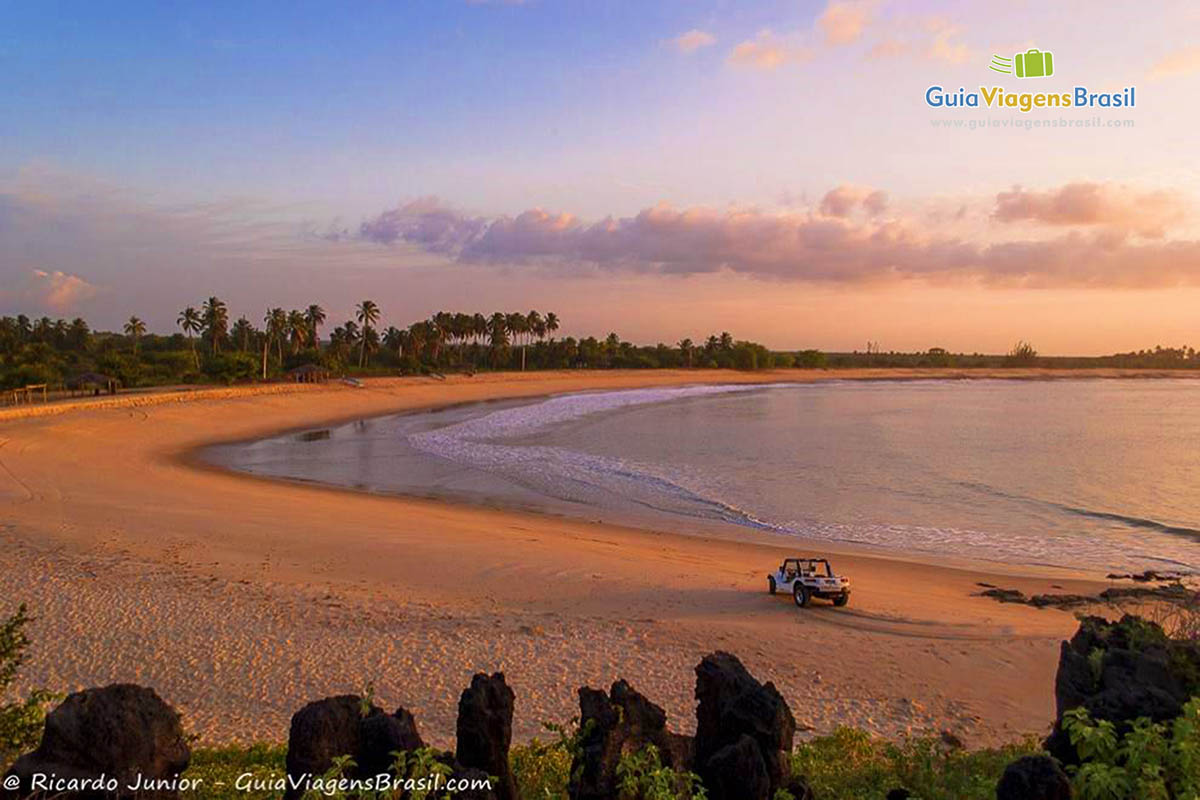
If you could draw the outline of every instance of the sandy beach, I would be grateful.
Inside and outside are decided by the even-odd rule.
[[[623,678],[667,709],[674,726],[687,731],[692,717],[693,666],[703,654],[721,648],[738,654],[755,674],[778,684],[802,728],[825,732],[837,724],[860,725],[885,736],[950,729],[970,744],[994,743],[1045,730],[1053,714],[1053,679],[1060,641],[1077,627],[1072,614],[974,598],[980,581],[1035,592],[1094,592],[1106,585],[1100,576],[968,563],[940,563],[747,532],[740,541],[675,531],[641,531],[609,524],[358,493],[251,478],[204,466],[193,455],[197,447],[374,415],[489,399],[694,382],[985,377],[979,371],[790,371],[773,373],[688,372],[565,372],[371,380],[361,390],[338,384],[219,389],[183,394],[148,394],[0,412],[0,584],[5,587],[4,613],[25,601],[36,618],[22,682],[63,691],[120,680],[148,684],[182,712],[186,726],[205,743],[285,739],[290,715],[308,700],[371,686],[383,705],[409,707],[427,738],[443,746],[452,740],[457,696],[475,670],[504,670],[517,693],[516,736],[536,735],[542,721],[563,721],[578,713],[575,689]],[[786,554],[829,553],[856,584],[850,607],[796,609],[789,598],[766,595],[763,575]],[[1071,378],[1158,374],[1079,370],[1060,374]],[[1005,370],[1002,377],[1053,378],[1055,372]]]

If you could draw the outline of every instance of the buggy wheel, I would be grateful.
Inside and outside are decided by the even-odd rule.
[[[842,607],[846,606],[849,600],[849,594],[844,593],[839,595],[833,599],[833,605],[838,607]]]
[[[768,576],[768,588],[769,594],[775,595],[777,591],[777,584],[775,578],[772,576]]]
[[[811,596],[808,588],[797,582],[794,586],[793,591],[793,595],[795,603],[798,607],[804,607],[808,605]]]

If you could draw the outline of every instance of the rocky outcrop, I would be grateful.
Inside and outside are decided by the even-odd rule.
[[[1127,616],[1114,624],[1097,617],[1086,617],[1071,640],[1062,644],[1055,688],[1057,712],[1054,729],[1045,746],[1048,752],[1065,764],[1078,763],[1078,756],[1061,726],[1063,713],[1082,706],[1095,719],[1111,720],[1121,733],[1134,719],[1145,716],[1156,722],[1175,718],[1190,697],[1200,692],[1200,642],[1169,639],[1158,625],[1137,617]]]
[[[309,703],[292,717],[286,759],[286,772],[292,778],[284,798],[297,798],[303,794],[304,788],[299,782],[306,776],[318,777],[328,771],[337,757],[350,755],[358,766],[349,777],[366,777],[390,771],[395,759],[393,753],[414,750],[424,746],[411,713],[402,708],[390,715],[356,695],[343,695]]]
[[[666,727],[666,712],[633,689],[625,680],[617,680],[608,692],[584,687],[579,690],[580,712],[580,748],[571,769],[570,797],[574,800],[606,800],[618,796],[616,770],[622,757],[636,753],[651,745],[658,749],[662,763],[677,770],[690,769],[691,738],[670,732]]]
[[[31,779],[34,774],[51,774],[63,779],[97,779],[103,776],[114,781],[115,791],[51,792],[56,797],[107,797],[174,798],[179,795],[175,788],[159,788],[139,793],[129,788],[136,784],[169,787],[189,764],[190,753],[177,712],[151,689],[131,684],[115,684],[73,693],[47,715],[41,743],[35,751],[22,756],[14,763],[6,777],[13,776],[19,780],[20,789],[6,796],[26,797],[32,792]]]
[[[767,800],[791,783],[789,758],[795,733],[795,721],[785,701],[772,683],[760,684],[734,655],[720,651],[705,657],[695,669],[697,679],[695,694],[698,703],[693,768],[708,789],[711,800]]]
[[[1070,780],[1057,761],[1049,756],[1024,756],[1007,766],[997,786],[996,794],[997,800],[1070,800],[1072,796]]]
[[[456,759],[460,767],[479,770],[497,779],[492,791],[499,800],[515,800],[518,795],[509,760],[509,751],[512,735],[512,722],[515,695],[506,683],[503,673],[497,672],[489,676],[480,672],[473,676],[471,684],[461,695],[458,708]]]

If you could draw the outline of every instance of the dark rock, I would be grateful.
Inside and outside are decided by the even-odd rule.
[[[1121,574],[1111,573],[1106,576],[1109,579],[1120,579],[1129,580],[1146,583],[1151,582],[1177,582],[1188,576],[1183,573],[1175,572],[1160,572],[1153,570],[1147,570],[1143,572],[1131,574],[1125,573]]]
[[[774,790],[761,749],[753,737],[743,733],[732,743],[719,749],[708,758],[705,764],[706,774],[704,781],[710,797],[743,800],[772,800]]]
[[[581,731],[580,750],[572,766],[572,777],[569,795],[574,800],[607,800],[617,795],[616,768],[623,756],[637,753],[650,744],[658,749],[662,764],[680,771],[690,768],[691,738],[667,731],[665,712],[631,687],[625,680],[619,680],[613,684],[609,693],[585,687],[579,690]]]
[[[902,787],[898,787],[890,790],[885,796],[885,800],[909,800],[912,796],[910,791]]]
[[[1078,763],[1078,756],[1061,726],[1063,714],[1069,710],[1083,706],[1094,719],[1110,720],[1116,724],[1119,733],[1123,733],[1136,718],[1145,717],[1160,722],[1176,718],[1189,698],[1200,691],[1200,643],[1169,639],[1158,625],[1137,617],[1127,616],[1115,624],[1098,617],[1086,617],[1071,641],[1062,643],[1055,687],[1056,705],[1056,723],[1046,746],[1047,751],[1064,764]]]
[[[1026,603],[1027,599],[1023,592],[1015,589],[991,588],[978,593],[980,596],[992,598],[1003,603]]]
[[[1072,793],[1070,780],[1057,761],[1047,756],[1024,756],[1007,766],[997,786],[996,793],[997,800],[1070,800]]]
[[[1148,587],[1111,587],[1100,592],[1099,597],[1103,600],[1110,602],[1120,600],[1161,600],[1179,603],[1188,603],[1195,602],[1198,598],[1196,591],[1178,582],[1173,582],[1158,586]]]
[[[462,789],[453,793],[454,800],[499,800],[495,789],[491,788],[493,782],[490,775],[482,770],[475,768],[458,768],[449,776],[456,786],[469,786],[473,785],[477,788],[470,788]]]
[[[950,750],[959,750],[964,749],[965,745],[960,737],[948,729],[940,731],[940,741],[943,746]]]
[[[790,777],[785,788],[795,800],[815,800],[815,794],[809,783],[804,777],[794,775]]]
[[[174,781],[188,766],[190,753],[177,712],[151,689],[131,684],[116,684],[73,693],[47,715],[41,743],[36,750],[20,757],[7,774],[19,778],[21,790],[11,796],[28,796],[32,775],[53,773],[60,778],[115,778],[118,786],[115,794],[103,792],[54,793],[54,797],[131,797],[135,794],[127,788],[136,781]],[[173,798],[179,795],[174,789],[138,793],[141,798]]]
[[[392,753],[417,749],[424,747],[411,713],[400,707],[393,716],[372,704],[367,706],[364,715],[363,699],[355,695],[343,695],[309,703],[294,715],[291,721],[286,762],[287,774],[298,781],[303,775],[320,776],[330,769],[335,758],[350,755],[358,766],[349,777],[364,778],[390,771],[396,758]],[[289,800],[299,797],[304,793],[304,786],[290,784],[284,796]]]
[[[756,747],[767,777],[768,798],[787,784],[790,770],[789,755],[793,746],[795,722],[788,706],[772,683],[762,684],[753,678],[737,658],[729,653],[717,652],[705,657],[696,668],[697,680],[695,695],[698,701],[693,767],[708,788],[710,800],[740,800],[748,796],[742,790],[727,794],[724,788],[738,785],[751,786],[756,779],[755,760],[745,755],[746,738]],[[732,764],[752,771],[743,776],[725,774],[724,769]],[[718,753],[730,747],[735,749],[722,755],[720,767],[712,762]]]
[[[413,715],[404,708],[398,708],[396,712],[390,715],[373,708],[371,713],[360,721],[360,745],[357,760],[362,775],[376,775],[390,770],[395,761],[394,753],[414,751],[425,746],[419,734]]]
[[[459,703],[456,730],[457,736],[456,759],[462,767],[478,769],[498,779],[493,789],[498,800],[515,800],[517,796],[516,784],[508,758],[512,732],[512,721],[515,697],[511,688],[507,686],[503,673],[497,672],[489,676],[480,672],[473,676],[471,684],[462,694]]]
[[[979,592],[977,596],[988,597],[1003,603],[1024,604],[1039,608],[1051,607],[1066,610],[1075,609],[1088,605],[1096,605],[1124,600],[1150,601],[1154,600],[1180,604],[1189,604],[1197,602],[1197,592],[1178,582],[1150,587],[1110,587],[1097,595],[1063,594],[1047,593],[1027,597],[1019,589],[991,588]]]

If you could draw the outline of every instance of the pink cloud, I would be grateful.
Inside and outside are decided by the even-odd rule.
[[[21,303],[37,309],[45,309],[58,314],[65,314],[75,309],[98,294],[99,289],[77,275],[56,271],[49,272],[38,269],[31,272],[24,286],[16,295]]]
[[[682,53],[691,53],[699,49],[713,45],[716,41],[716,37],[710,33],[696,29],[692,29],[670,40],[669,43]]]
[[[386,212],[390,240],[433,246],[465,263],[542,265],[563,270],[616,269],[665,274],[694,274],[726,271],[761,278],[840,283],[915,278],[937,283],[966,281],[1006,286],[1063,287],[1200,285],[1200,241],[1137,241],[1107,230],[1083,233],[1073,230],[1058,238],[988,242],[965,240],[942,227],[903,219],[851,218],[850,213],[860,205],[868,212],[885,209],[886,195],[877,190],[843,191],[840,187],[824,196],[819,213],[799,211],[769,212],[752,208],[675,208],[662,203],[625,218],[607,218],[589,224],[572,215],[532,209],[514,217],[502,216],[488,220],[466,217],[438,204]],[[364,232],[377,229],[373,221],[363,224]],[[427,234],[431,226],[440,232],[431,239]]]
[[[1190,205],[1176,193],[1162,191],[1140,192],[1111,184],[1073,183],[1048,191],[1028,191],[1019,187],[997,194],[993,217],[1000,222],[1027,221],[1050,225],[1099,225],[1136,232],[1144,236],[1163,237],[1166,229],[1183,221],[1190,213]]]
[[[825,194],[819,206],[821,213],[828,216],[847,217],[860,207],[869,214],[873,216],[882,213],[887,207],[887,196],[886,192],[865,187],[846,185],[841,185]]]
[[[1155,64],[1150,71],[1149,76],[1153,79],[1158,79],[1188,75],[1200,72],[1200,47],[1194,46],[1168,54]]]
[[[833,45],[843,45],[852,43],[860,38],[870,21],[871,15],[871,8],[865,3],[833,0],[817,19],[817,26],[822,32],[827,43]]]
[[[731,65],[769,71],[788,63],[802,63],[811,59],[813,54],[810,49],[792,43],[769,30],[762,30],[754,39],[743,41],[733,48],[727,60]]]

